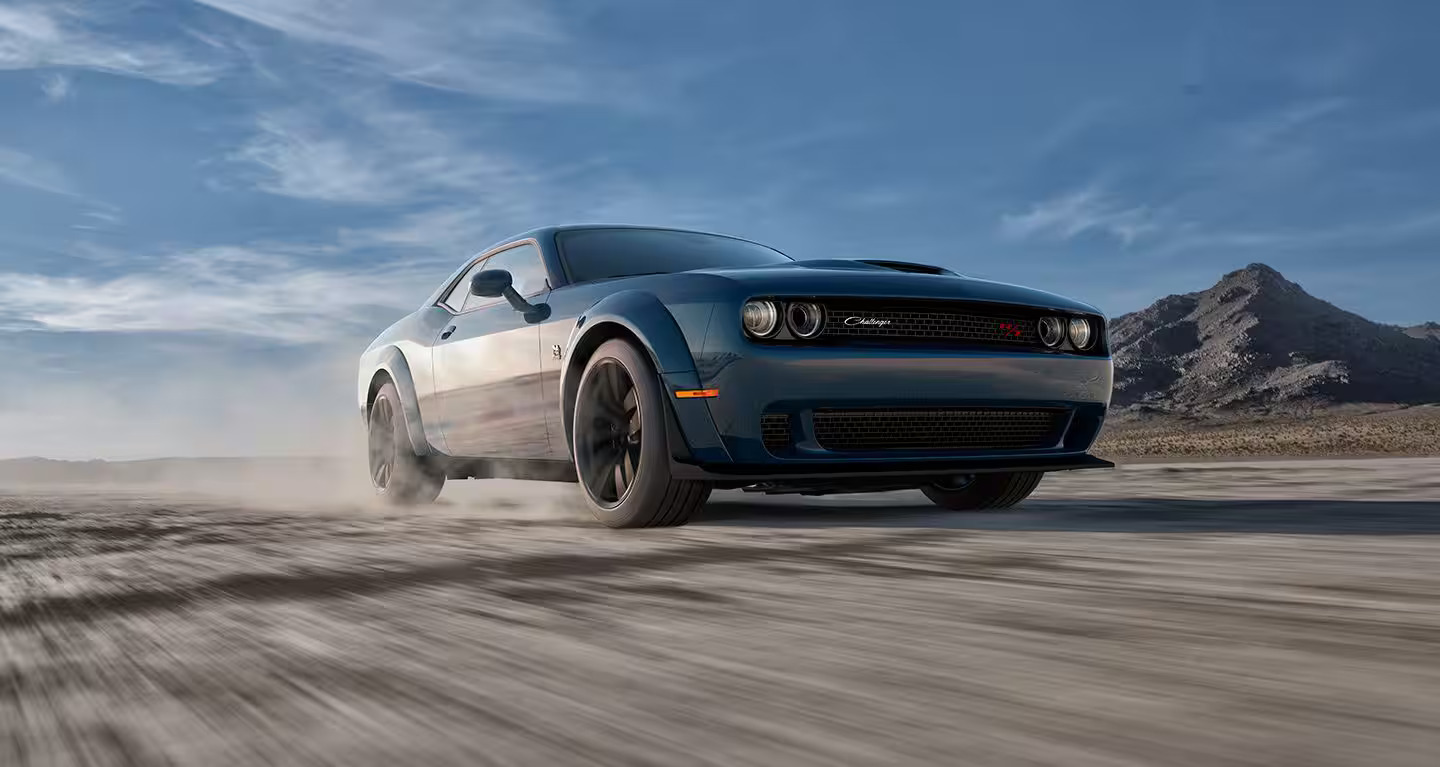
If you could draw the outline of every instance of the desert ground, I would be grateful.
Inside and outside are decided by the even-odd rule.
[[[1112,471],[1049,476],[1035,497],[1011,513],[937,512],[916,492],[817,499],[716,493],[702,521],[676,530],[609,531],[576,512],[575,487],[501,480],[452,484],[433,509],[387,510],[315,484],[307,496],[248,477],[244,486],[180,492],[139,485],[100,489],[0,488],[0,765],[32,765],[1068,765],[1426,765],[1440,756],[1440,458],[1135,464]]]
[[[1137,408],[1113,408],[1095,451],[1120,457],[1126,461],[1171,461],[1181,458],[1214,460],[1262,456],[1291,457],[1440,456],[1440,403],[1414,406],[1378,405],[1352,405],[1321,408],[1291,408],[1282,412],[1229,412],[1218,410],[1185,414],[1152,414]]]

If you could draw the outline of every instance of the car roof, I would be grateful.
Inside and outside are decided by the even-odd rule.
[[[579,230],[610,229],[653,230],[679,232],[717,236],[751,243],[783,253],[773,246],[743,237],[717,232],[666,226],[618,223],[570,223],[535,228],[503,239],[486,248],[487,251],[511,242],[531,238],[540,239],[551,237],[560,232]]]
[[[553,254],[556,259],[554,235],[561,232],[578,230],[611,229],[651,230],[680,232],[716,236],[746,242],[767,248],[789,258],[788,254],[764,243],[728,234],[684,228],[635,224],[611,223],[572,223],[537,227],[496,241],[471,255],[466,262],[431,294],[422,308],[432,306],[477,256],[495,251],[513,243],[529,239],[542,243],[542,250]]]

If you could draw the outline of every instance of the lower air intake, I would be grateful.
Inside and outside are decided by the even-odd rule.
[[[1058,409],[902,408],[879,408],[875,409],[824,409],[813,412],[816,441],[825,449],[835,451],[921,450],[1015,450],[1051,447],[1058,443],[1066,412]]]
[[[789,448],[791,443],[790,416],[786,414],[767,414],[762,416],[761,422],[762,440],[765,447],[772,453],[778,452]]]

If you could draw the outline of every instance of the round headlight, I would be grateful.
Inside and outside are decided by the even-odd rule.
[[[1058,347],[1065,338],[1065,326],[1060,318],[1052,316],[1046,316],[1039,319],[1037,326],[1038,335],[1043,345],[1047,347]]]
[[[1085,350],[1091,345],[1094,339],[1094,335],[1090,321],[1083,318],[1071,318],[1068,324],[1068,335],[1073,346],[1079,350]]]
[[[780,319],[780,312],[775,302],[768,300],[751,300],[746,302],[742,308],[742,320],[745,331],[753,336],[763,338],[773,335],[779,329]]]
[[[795,302],[788,304],[786,311],[787,322],[792,333],[798,338],[807,339],[816,337],[823,330],[824,322],[824,310],[820,305],[808,302]]]

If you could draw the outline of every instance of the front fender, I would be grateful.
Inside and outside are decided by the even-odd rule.
[[[608,295],[580,316],[565,348],[570,349],[582,348],[585,337],[608,323],[623,327],[641,341],[660,374],[695,372],[695,363],[688,341],[668,308],[653,294],[636,289]]]
[[[675,389],[699,389],[700,385],[691,345],[670,309],[654,295],[644,291],[630,290],[609,295],[581,314],[565,348],[571,350],[570,360],[562,372],[560,391],[564,393],[561,403],[567,439],[571,430],[572,413],[568,411],[590,352],[606,339],[615,336],[617,326],[636,338],[658,372],[668,405],[684,438],[685,445],[672,445],[672,453],[680,457],[705,461],[730,461],[703,399],[674,399],[668,394]],[[707,307],[698,328],[693,329],[697,346],[703,342],[709,319]]]
[[[391,346],[380,352],[375,364],[376,372],[384,371],[394,383],[400,397],[410,441],[417,456],[425,456],[433,452],[425,433],[414,382],[408,362],[403,353],[397,347]]]

